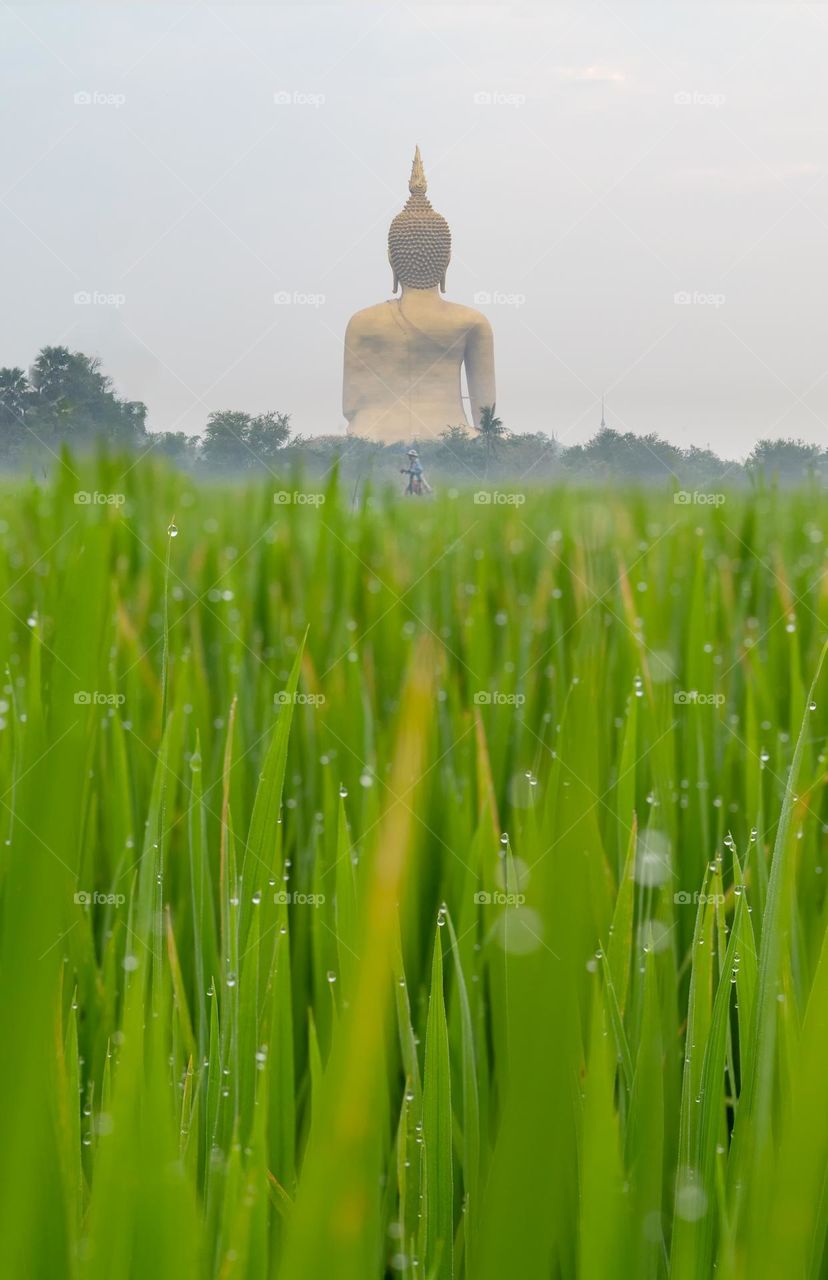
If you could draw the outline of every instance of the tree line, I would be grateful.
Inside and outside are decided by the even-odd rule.
[[[195,471],[229,474],[258,470],[281,473],[297,464],[310,475],[323,475],[336,464],[346,479],[397,479],[404,446],[386,446],[337,434],[304,437],[291,432],[290,414],[277,411],[253,414],[233,409],[209,413],[203,433],[195,436],[179,431],[153,432],[147,428],[147,405],[119,397],[98,359],[59,345],[42,348],[30,369],[0,368],[0,465],[15,469],[46,461],[64,444],[81,451],[100,446],[162,454],[176,465]],[[792,485],[814,477],[822,484],[828,479],[828,450],[796,439],[760,440],[743,463],[724,460],[708,449],[683,449],[654,434],[639,435],[604,427],[587,443],[564,447],[548,434],[509,432],[491,405],[483,410],[478,431],[450,424],[437,440],[417,442],[422,464],[433,481],[457,484],[496,480],[599,482],[613,480],[653,483],[672,477],[686,488],[745,483],[758,476]]]

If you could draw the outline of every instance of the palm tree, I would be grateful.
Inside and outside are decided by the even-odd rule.
[[[489,462],[495,451],[497,441],[505,436],[506,430],[501,419],[495,415],[495,405],[482,406],[480,414],[479,433],[485,442],[486,454],[486,471],[488,476]]]

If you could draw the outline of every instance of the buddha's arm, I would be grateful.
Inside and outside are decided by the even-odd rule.
[[[346,331],[344,343],[343,403],[343,415],[349,423],[356,414],[357,375],[360,364],[355,353],[356,343],[353,322],[349,322]]]
[[[473,423],[475,430],[479,429],[481,412],[485,406],[494,406],[496,393],[495,384],[493,343],[492,327],[484,316],[480,316],[469,332],[466,346],[465,363]]]

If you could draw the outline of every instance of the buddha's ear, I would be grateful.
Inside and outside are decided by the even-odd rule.
[[[398,275],[395,270],[393,273],[393,282],[392,293],[395,294],[397,293],[399,285]]]
[[[440,285],[440,289],[441,293],[445,294],[446,290],[446,276],[444,272],[441,278]]]

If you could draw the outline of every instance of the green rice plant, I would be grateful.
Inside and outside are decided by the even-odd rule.
[[[814,1280],[826,1273],[828,1005],[825,640],[828,635],[825,502],[818,490],[729,492],[712,501],[675,502],[672,492],[586,490],[452,491],[422,504],[370,489],[355,510],[335,475],[309,492],[298,475],[205,484],[146,459],[66,457],[44,481],[6,480],[0,490],[0,771],[0,1027],[0,1275],[89,1280],[176,1276],[294,1280],[503,1280],[794,1276]]]

